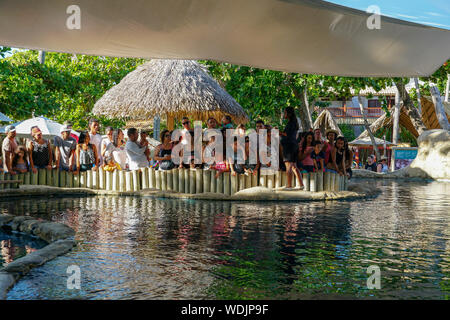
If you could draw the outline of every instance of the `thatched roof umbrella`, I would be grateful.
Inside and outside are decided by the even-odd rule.
[[[167,116],[167,124],[169,129],[173,129],[174,119],[179,119],[186,116],[196,120],[206,120],[210,117],[214,117],[219,120],[224,115],[230,115],[235,123],[244,123],[249,120],[243,108],[208,74],[207,68],[192,60],[176,60],[154,59],[142,65],[122,79],[120,83],[108,90],[96,103],[93,110],[93,114],[106,116],[112,118],[119,118],[133,120],[147,120],[157,115],[163,117]]]
[[[313,125],[314,130],[315,129],[319,128],[325,134],[326,130],[331,129],[335,130],[338,132],[338,136],[342,136],[343,135],[333,116],[329,110],[324,109],[318,116]]]

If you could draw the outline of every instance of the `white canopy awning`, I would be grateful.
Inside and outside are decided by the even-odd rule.
[[[372,143],[370,137],[364,137],[366,138],[362,138],[356,139],[348,143],[351,146],[372,146]],[[382,146],[385,144],[391,146],[395,145],[395,144],[390,142],[390,141],[385,140],[375,137],[375,141],[378,146]]]
[[[31,128],[34,126],[38,126],[41,131],[44,138],[49,139],[53,138],[56,136],[60,136],[60,130],[63,125],[58,123],[43,116],[39,116],[22,121],[12,124],[16,128],[16,137],[27,138],[31,138]],[[0,133],[5,133],[5,126],[0,129]],[[72,130],[71,133],[77,133]]]
[[[0,112],[0,122],[11,122],[14,121],[7,116]]]
[[[450,57],[450,31],[385,17],[381,17],[381,28],[372,30],[367,27],[368,13],[322,1],[302,0],[135,0],[79,0],[75,1],[57,0],[1,0],[0,5],[0,45],[22,48],[105,56],[187,59],[207,59],[276,70],[292,72],[350,76],[414,77],[430,75]],[[65,23],[77,27],[77,12],[67,8],[75,3],[80,11],[80,29],[68,29]]]

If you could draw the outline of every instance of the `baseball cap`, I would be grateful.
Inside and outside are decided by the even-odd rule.
[[[67,125],[63,125],[62,127],[61,125],[60,132],[60,133],[68,131],[71,131],[71,128]]]
[[[16,129],[15,126],[11,125],[9,125],[5,127],[5,133],[13,132],[17,130]]]

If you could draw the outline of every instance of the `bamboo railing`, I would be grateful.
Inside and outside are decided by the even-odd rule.
[[[31,172],[23,173],[12,176],[8,173],[0,173],[0,181],[6,182],[10,180],[15,182],[0,184],[0,189],[18,188],[20,184],[15,181],[20,180],[23,185],[43,185],[68,188],[84,188],[122,192],[132,192],[150,188],[180,193],[195,194],[210,192],[232,195],[239,191],[253,187],[262,186],[272,189],[286,186],[286,171],[280,171],[267,175],[250,175],[238,174],[234,176],[229,172],[222,173],[219,177],[215,178],[216,171],[197,169],[154,170],[153,168],[145,168],[133,171],[120,171],[108,172],[99,167],[99,171],[84,171],[76,175],[65,171],[41,169],[35,174]],[[303,173],[302,178],[305,187],[304,191],[316,192],[325,191],[340,191],[347,190],[348,179],[335,173],[325,172],[317,173]]]

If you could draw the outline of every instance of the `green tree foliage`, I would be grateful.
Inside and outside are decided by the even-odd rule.
[[[329,98],[333,100],[347,100],[352,97],[351,88],[358,92],[367,86],[371,86],[378,91],[393,84],[391,78],[363,78],[297,74],[234,65],[209,61],[203,61],[209,68],[210,72],[219,82],[243,107],[248,113],[251,119],[251,123],[260,118],[272,124],[279,124],[283,109],[288,106],[298,107],[304,105],[301,96],[306,89],[308,103],[323,107],[326,107],[326,103],[320,101],[320,98]]]
[[[338,125],[344,136],[349,142],[354,140],[356,138],[354,132],[353,126],[348,124],[340,124]]]
[[[67,120],[72,121],[75,129],[86,128],[90,113],[96,101],[110,88],[119,82],[128,73],[132,71],[145,60],[135,59],[100,57],[54,53],[46,53],[45,65],[38,62],[38,53],[34,51],[15,52],[12,56],[0,60],[0,107],[2,112],[16,120],[28,119],[33,114],[46,116],[60,122]],[[102,125],[121,124],[117,121],[113,121],[101,118]]]

